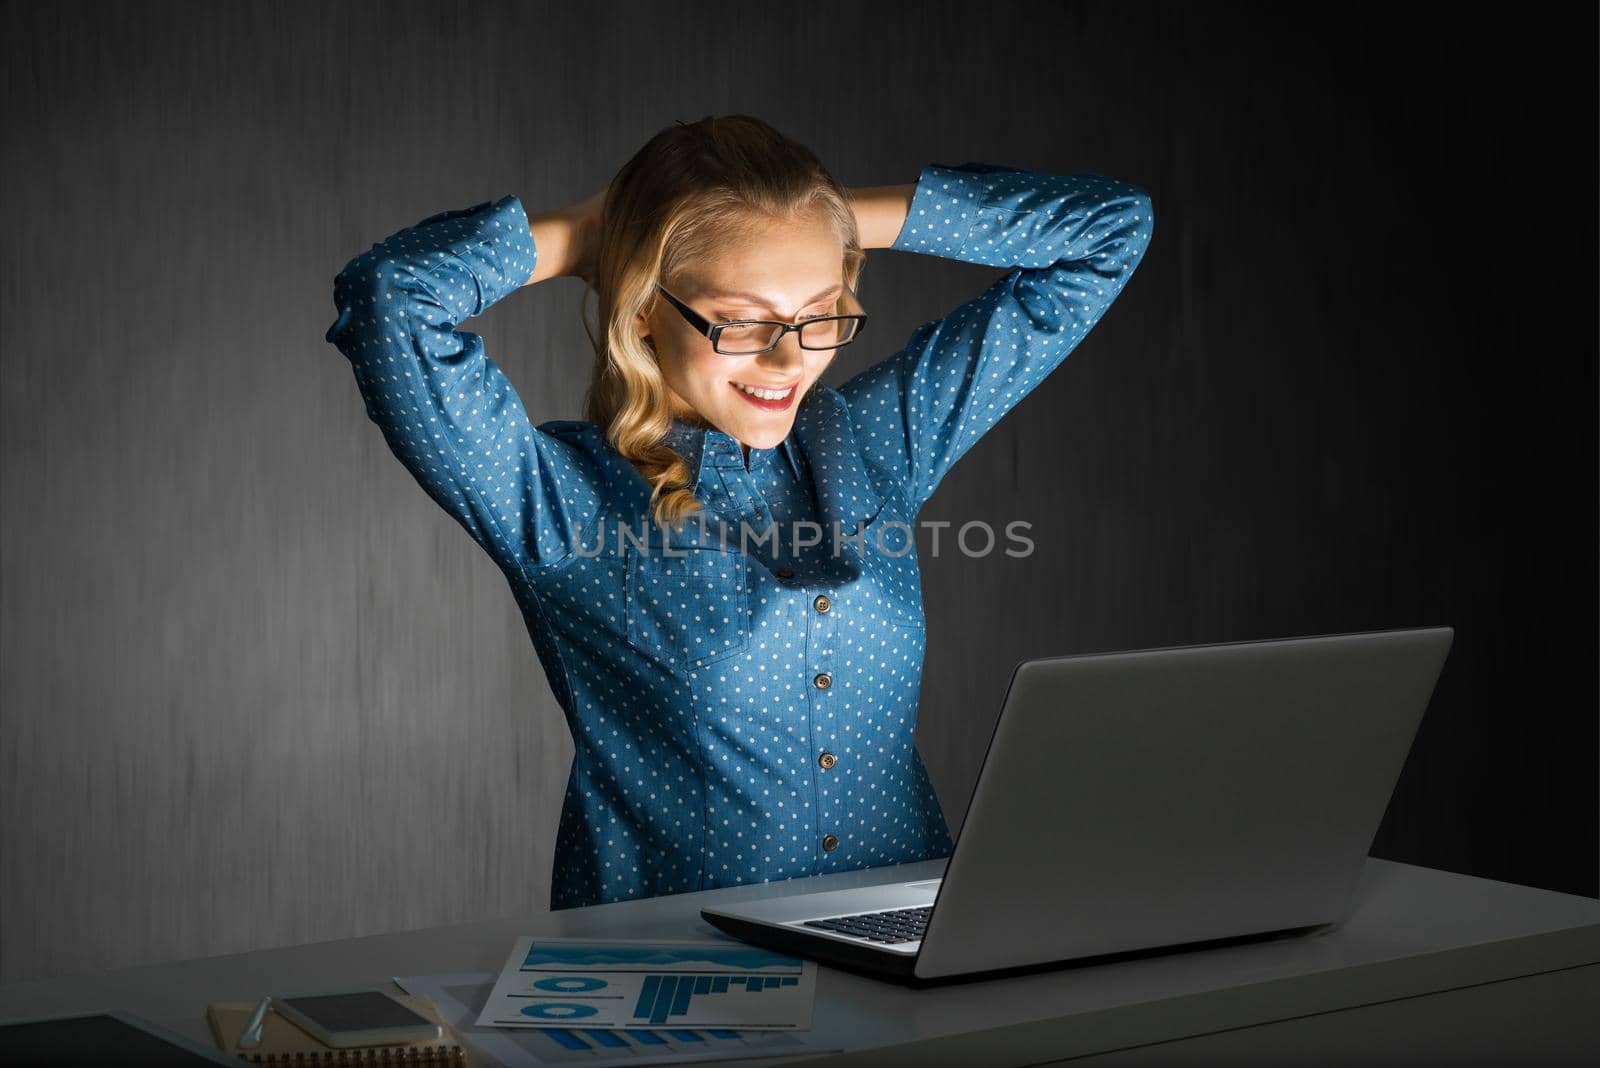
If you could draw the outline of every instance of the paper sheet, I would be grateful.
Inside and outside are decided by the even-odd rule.
[[[725,1029],[674,1029],[499,1028],[478,1026],[475,1021],[495,984],[495,974],[485,972],[393,978],[406,993],[426,994],[471,1050],[475,1063],[514,1068],[548,1065],[637,1065],[839,1052],[843,1048],[806,1032],[744,1031]]]
[[[509,1027],[660,1028],[719,1028],[745,1030],[809,1030],[818,971],[815,962],[731,940],[651,940],[522,937],[518,938],[476,1023],[481,1026]]]

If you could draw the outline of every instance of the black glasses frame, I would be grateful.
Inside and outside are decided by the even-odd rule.
[[[804,345],[802,334],[800,346],[808,351],[834,351],[854,342],[866,328],[868,317],[864,312],[858,314],[815,316],[796,323],[788,323],[776,320],[734,320],[722,323],[712,322],[658,284],[657,288],[695,330],[711,340],[714,350],[723,355],[755,355],[772,351],[790,331],[799,332],[805,324],[832,319],[852,319],[858,322],[851,338],[841,344],[819,348]],[[724,327],[762,325],[781,328],[772,344],[761,350],[732,353],[721,351],[718,342]],[[859,308],[860,303],[853,290],[847,285],[842,288]]]

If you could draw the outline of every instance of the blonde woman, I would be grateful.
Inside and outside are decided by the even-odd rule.
[[[572,734],[575,752],[558,829],[551,896],[553,910],[948,856],[951,835],[913,741],[925,638],[914,520],[951,466],[1081,343],[1131,277],[1153,234],[1151,200],[1141,188],[1084,172],[1060,177],[989,164],[926,165],[912,184],[843,189],[809,150],[752,116],[730,115],[671,125],[651,138],[600,193],[572,206],[529,215],[515,195],[426,218],[350,260],[334,283],[338,318],[325,335],[350,361],[367,410],[398,459],[503,569]],[[523,286],[567,274],[598,296],[593,371],[583,419],[531,424],[516,391],[475,335],[456,326]],[[899,341],[879,338],[889,355],[835,388],[821,380],[841,346],[874,337],[858,292],[866,250],[885,247],[1011,269],[981,293]]]

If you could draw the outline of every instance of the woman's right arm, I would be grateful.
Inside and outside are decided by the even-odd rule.
[[[553,277],[573,276],[593,285],[593,261],[605,193],[603,189],[585,200],[569,206],[529,216],[530,229],[538,252],[538,263],[525,284],[531,285]]]
[[[597,506],[596,494],[584,476],[583,457],[574,447],[532,426],[514,386],[486,355],[481,336],[456,328],[521,286],[581,269],[588,252],[582,236],[589,225],[580,205],[528,217],[518,197],[508,196],[464,209],[439,213],[397,232],[350,260],[335,278],[334,299],[339,314],[324,336],[350,360],[369,418],[380,427],[391,450],[424,489],[507,573],[556,563],[572,553],[577,535]]]

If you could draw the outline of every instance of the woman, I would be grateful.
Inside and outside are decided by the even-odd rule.
[[[423,487],[504,570],[575,743],[558,835],[550,907],[557,909],[948,856],[950,833],[913,741],[925,634],[912,523],[949,468],[1081,342],[1131,277],[1152,235],[1151,200],[1141,188],[1087,173],[1058,177],[985,164],[927,165],[913,184],[844,190],[810,151],[753,117],[733,115],[662,129],[622,168],[605,191],[574,206],[528,216],[515,196],[429,217],[352,259],[335,280],[336,321],[325,335],[350,361],[369,416]],[[585,419],[531,425],[514,387],[460,323],[525,285],[568,274],[597,291],[599,327]],[[836,388],[820,382],[838,348],[863,336],[867,314],[855,295],[867,248],[886,247],[1012,269],[976,298],[915,329],[902,348]]]

